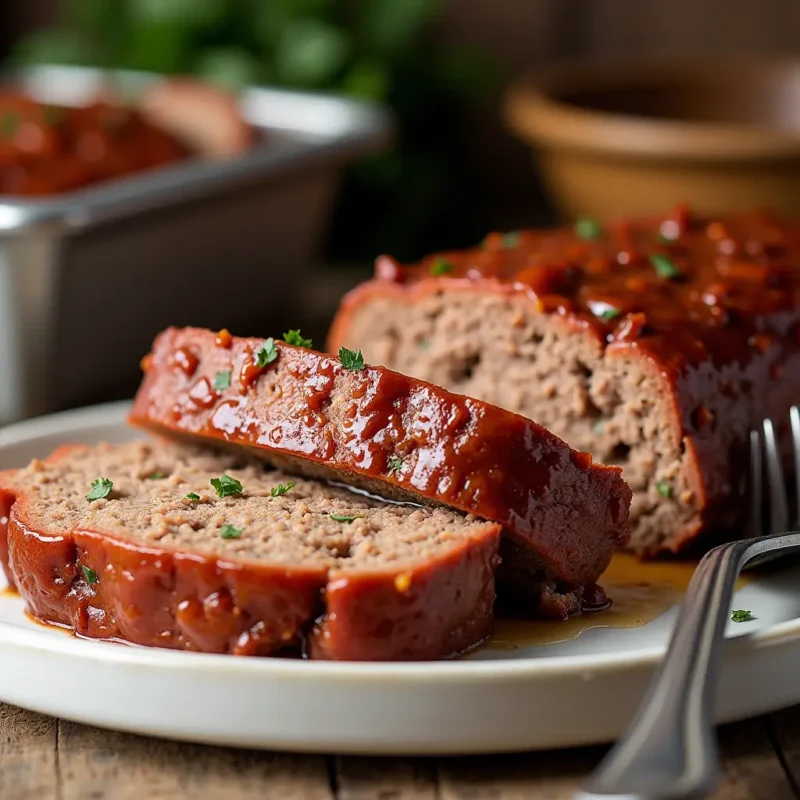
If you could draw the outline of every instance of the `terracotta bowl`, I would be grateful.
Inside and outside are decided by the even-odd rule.
[[[766,61],[761,60],[665,63],[572,63],[522,76],[506,92],[505,119],[514,133],[534,147],[536,162],[557,209],[568,218],[588,216],[599,219],[661,212],[678,203],[687,202],[700,211],[716,213],[755,207],[769,207],[788,215],[800,215],[800,60]]]

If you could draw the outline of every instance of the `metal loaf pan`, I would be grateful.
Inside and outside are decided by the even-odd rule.
[[[275,335],[299,316],[317,250],[326,229],[342,169],[350,161],[386,149],[392,141],[392,119],[382,108],[337,97],[255,87],[244,90],[240,105],[245,118],[262,132],[258,144],[244,156],[224,161],[197,159],[48,199],[22,200],[0,195],[0,424],[83,404],[128,396],[139,381],[138,363],[158,331],[170,325],[195,325],[213,328],[228,327],[247,335]],[[90,101],[108,78],[131,93],[157,77],[138,73],[103,73],[93,69],[49,66],[4,75],[1,82],[19,87],[43,102],[76,106]]]

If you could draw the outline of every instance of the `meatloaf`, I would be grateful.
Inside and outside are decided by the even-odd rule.
[[[662,218],[615,222],[602,226],[590,220],[552,230],[489,234],[479,248],[436,254],[408,267],[385,255],[377,260],[374,279],[354,289],[342,302],[327,343],[330,350],[360,347],[368,360],[482,399],[534,419],[579,449],[591,452],[598,461],[620,465],[633,491],[631,547],[643,555],[683,550],[703,532],[736,524],[743,514],[743,448],[748,429],[766,417],[782,421],[800,393],[800,227],[766,213],[741,213],[721,219],[704,218],[681,206]]]
[[[500,527],[446,509],[389,505],[311,480],[291,477],[238,456],[156,441],[62,448],[45,461],[34,461],[22,470],[0,473],[0,539],[5,570],[36,618],[74,628],[81,635],[167,648],[244,655],[268,655],[305,647],[308,657],[343,660],[413,660],[445,658],[477,645],[490,631],[495,592],[494,578]]]
[[[280,341],[238,338],[191,328],[170,329],[159,336],[144,363],[146,373],[130,415],[132,424],[166,434],[229,447],[242,447],[287,471],[345,483],[391,499],[443,505],[503,524],[508,534],[508,558],[504,559],[503,578],[534,612],[559,617],[578,610],[578,598],[560,598],[554,608],[551,595],[571,595],[575,589],[595,583],[606,567],[614,550],[626,541],[630,493],[618,467],[599,466],[529,419],[385,369],[366,366],[356,353],[341,353],[339,359]],[[543,604],[539,600],[543,587],[549,595]]]
[[[238,155],[249,149],[255,141],[254,131],[242,116],[235,99],[215,86],[187,78],[158,79],[144,89],[135,104],[108,86],[87,106],[54,106],[8,88],[0,89],[0,193],[31,197],[53,196],[183,162],[191,157],[222,158]]]

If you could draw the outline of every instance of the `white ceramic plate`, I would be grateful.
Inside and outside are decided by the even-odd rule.
[[[492,752],[580,745],[612,740],[624,730],[664,649],[675,614],[674,608],[643,627],[625,629],[595,628],[568,642],[516,649],[481,649],[468,659],[438,663],[356,664],[214,656],[126,646],[77,639],[63,632],[34,624],[25,617],[20,599],[0,592],[0,701],[80,722],[139,733],[216,744],[287,750],[371,754],[432,754]],[[800,702],[800,567],[793,566],[751,582],[738,592],[735,607],[757,610],[757,621],[730,626],[723,677],[719,688],[718,719],[725,722]],[[60,414],[0,430],[0,469],[19,466],[65,442],[122,441],[137,436],[123,423],[127,405],[113,405]]]

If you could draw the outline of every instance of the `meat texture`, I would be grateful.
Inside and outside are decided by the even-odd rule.
[[[527,418],[386,369],[359,364],[349,369],[336,358],[280,342],[238,338],[190,328],[169,330],[160,335],[145,362],[146,374],[130,415],[131,423],[164,434],[248,451],[287,471],[344,483],[393,499],[446,506],[502,524],[531,567],[529,601],[535,605],[543,587],[567,594],[599,579],[615,549],[627,540],[630,490],[621,478],[619,468],[600,466]]]
[[[328,349],[361,348],[368,360],[495,404],[534,420],[601,462],[620,465],[633,492],[631,547],[643,556],[684,550],[704,532],[736,525],[742,519],[746,460],[743,456],[748,430],[769,416],[781,424],[800,393],[800,226],[763,214],[739,214],[720,220],[700,218],[681,207],[662,219],[614,222],[604,228],[585,219],[574,228],[489,235],[480,248],[434,255],[408,267],[384,256],[377,260],[375,278],[352,291],[343,301],[332,328]]]

